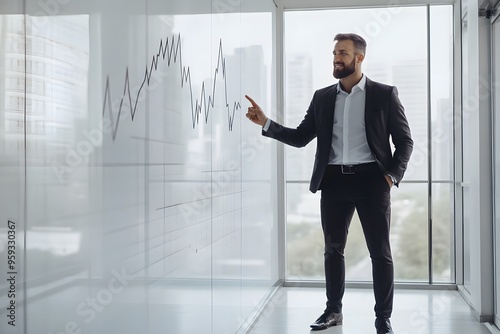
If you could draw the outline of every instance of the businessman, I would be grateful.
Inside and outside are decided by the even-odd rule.
[[[251,104],[245,117],[262,127],[262,134],[292,146],[304,148],[313,138],[317,138],[316,154],[309,188],[312,193],[321,190],[321,222],[325,241],[324,263],[327,301],[324,313],[310,326],[313,331],[343,324],[342,303],[345,287],[345,272],[344,251],[349,227],[354,211],[358,213],[371,259],[375,302],[375,325],[377,333],[393,333],[390,320],[393,306],[394,282],[394,271],[389,237],[390,223],[390,190],[393,185],[398,186],[405,172],[413,147],[409,125],[395,87],[372,81],[363,74],[361,67],[366,51],[366,42],[359,34],[336,34],[333,55],[333,75],[339,82],[316,91],[301,123],[295,128],[285,127],[269,119],[258,104],[251,97],[246,96]],[[394,153],[391,149],[390,139],[394,145]]]

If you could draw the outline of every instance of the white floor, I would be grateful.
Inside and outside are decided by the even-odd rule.
[[[275,295],[250,333],[255,334],[302,334],[307,333],[330,334],[355,334],[376,333],[374,326],[374,314],[373,310],[374,302],[372,289],[346,289],[343,308],[344,322],[342,326],[332,327],[323,331],[310,332],[309,326],[323,312],[325,305],[325,294],[323,288],[287,287],[277,291]],[[479,323],[473,316],[469,307],[457,291],[441,290],[411,290],[395,289],[394,311],[391,320],[395,334],[452,334],[491,334],[486,325]]]

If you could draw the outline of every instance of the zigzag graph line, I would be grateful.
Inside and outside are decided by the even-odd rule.
[[[193,130],[199,122],[200,116],[203,112],[205,123],[207,123],[211,108],[214,108],[215,104],[216,85],[221,69],[224,82],[225,106],[227,110],[228,124],[229,131],[232,131],[235,112],[241,108],[240,102],[234,102],[231,110],[227,89],[227,82],[226,61],[223,54],[222,39],[220,39],[217,64],[214,73],[212,92],[207,96],[204,80],[202,83],[200,97],[195,100],[191,81],[191,75],[190,68],[183,65],[181,37],[179,33],[176,43],[174,35],[171,40],[167,37],[166,41],[160,40],[158,53],[152,57],[151,65],[146,66],[144,77],[134,101],[130,89],[129,71],[127,66],[125,74],[125,81],[123,91],[116,118],[112,105],[110,89],[109,76],[107,76],[103,107],[103,118],[108,110],[111,125],[113,141],[115,140],[118,132],[120,117],[124,107],[124,102],[128,102],[132,121],[134,120],[140,96],[145,85],[149,86],[152,74],[157,70],[160,59],[166,60],[169,68],[173,64],[178,63],[181,73],[181,87],[187,84],[190,92],[192,121]]]

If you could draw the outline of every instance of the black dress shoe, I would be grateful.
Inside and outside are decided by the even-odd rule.
[[[337,313],[330,311],[325,311],[314,323],[310,325],[312,331],[328,329],[326,328],[333,326],[341,325],[343,320],[343,316],[342,313]]]
[[[375,326],[377,330],[377,334],[394,334],[394,333],[391,326],[390,319],[388,318],[381,318],[377,317],[375,321]]]

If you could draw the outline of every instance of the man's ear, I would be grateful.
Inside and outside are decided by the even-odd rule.
[[[364,61],[365,56],[362,54],[358,54],[356,55],[357,61],[358,63],[362,63],[363,59]]]

